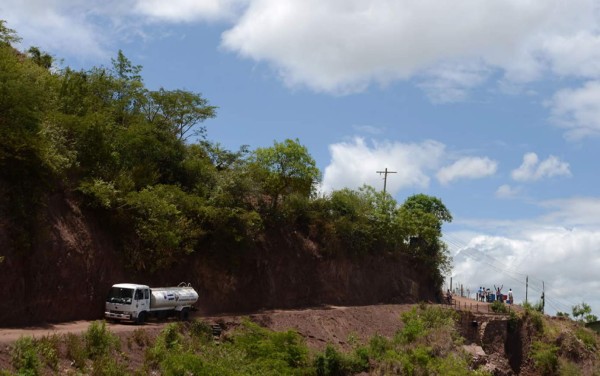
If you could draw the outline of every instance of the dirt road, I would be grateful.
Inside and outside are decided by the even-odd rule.
[[[293,329],[305,337],[309,346],[315,348],[323,348],[328,342],[345,347],[355,340],[365,340],[376,334],[391,336],[401,325],[400,317],[401,313],[411,309],[412,305],[372,305],[368,306],[342,307],[332,306],[293,310],[278,310],[258,312],[244,316],[235,315],[203,316],[194,313],[191,318],[199,318],[212,323],[218,323],[225,329],[230,329],[238,325],[246,318],[274,330],[284,330]],[[72,322],[16,328],[0,328],[0,344],[6,345],[12,343],[24,335],[38,338],[55,334],[80,333],[85,332],[91,323],[90,321],[76,321]],[[109,330],[115,334],[131,332],[140,328],[149,331],[160,331],[170,321],[162,322],[151,321],[142,326],[127,323],[107,323]]]

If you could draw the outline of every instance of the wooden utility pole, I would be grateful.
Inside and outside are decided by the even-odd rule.
[[[384,174],[384,188],[383,192],[386,193],[387,175],[393,173],[398,173],[394,171],[388,171],[387,166],[384,171],[377,171],[377,173],[381,174],[379,175]]]
[[[526,276],[526,288],[525,303],[528,303],[528,276]]]

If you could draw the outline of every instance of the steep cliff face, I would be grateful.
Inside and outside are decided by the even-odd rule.
[[[425,272],[399,256],[385,255],[356,258],[321,257],[317,246],[299,234],[272,231],[247,249],[238,252],[234,259],[201,252],[188,256],[168,270],[152,273],[137,273],[127,270],[112,235],[101,220],[85,210],[74,199],[55,193],[46,200],[43,212],[38,221],[31,251],[26,251],[10,248],[5,226],[0,226],[0,252],[5,258],[0,265],[1,282],[3,287],[0,291],[0,325],[5,326],[84,319],[96,319],[102,317],[105,295],[112,284],[120,282],[132,282],[153,285],[173,285],[182,281],[191,282],[200,294],[198,308],[205,313],[228,312],[246,312],[269,308],[289,308],[327,304],[348,305],[412,302],[435,299],[436,294]]]

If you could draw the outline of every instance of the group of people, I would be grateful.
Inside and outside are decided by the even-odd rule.
[[[487,288],[480,286],[477,292],[477,300],[483,302],[492,302],[496,300],[500,301],[502,303],[506,301],[509,304],[513,304],[513,294],[512,289],[509,289],[508,293],[505,295],[502,293],[503,285],[499,286],[494,285],[494,289]]]

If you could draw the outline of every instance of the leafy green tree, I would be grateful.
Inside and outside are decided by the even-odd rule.
[[[31,46],[28,51],[28,57],[35,63],[39,66],[43,68],[47,69],[51,68],[53,61],[52,56],[47,53],[43,52],[37,47]]]
[[[112,78],[111,82],[114,84],[113,93],[115,117],[116,123],[127,127],[139,112],[145,100],[144,93],[145,92],[143,82],[140,73],[143,68],[139,65],[134,65],[119,49],[116,59],[112,59]]]
[[[575,320],[582,322],[587,322],[585,323],[597,321],[597,316],[592,314],[592,309],[587,303],[583,302],[580,304],[578,304],[572,307],[572,314]]]
[[[434,216],[438,221],[438,225],[436,226],[440,231],[443,222],[451,222],[453,218],[451,214],[439,198],[422,194],[416,194],[406,199],[402,206],[406,210],[410,212],[421,213],[426,213]]]
[[[275,210],[281,200],[292,194],[297,194],[307,197],[313,193],[316,185],[320,180],[320,173],[313,158],[309,154],[307,148],[299,143],[299,139],[293,140],[288,139],[280,143],[276,142],[272,147],[256,149],[251,158],[250,166],[255,180],[262,187],[261,192],[268,196],[271,210]]]
[[[19,249],[25,249],[31,245],[31,233],[34,229],[34,223],[41,194],[50,180],[53,170],[46,159],[45,151],[48,140],[40,135],[45,115],[52,106],[54,98],[52,94],[55,90],[55,81],[48,71],[40,67],[11,47],[10,43],[19,40],[13,31],[5,27],[3,21],[0,25],[0,105],[0,210],[12,220],[13,226],[9,225],[9,237]]]
[[[6,26],[6,21],[0,19],[0,45],[9,46],[13,44],[21,42],[21,38],[17,35],[16,31]]]
[[[181,140],[185,140],[190,136],[189,132],[198,124],[209,118],[215,117],[216,113],[216,107],[208,105],[208,101],[199,94],[183,90],[178,90],[168,91],[162,88],[157,91],[151,91],[147,93],[146,101],[143,106],[142,110],[147,120],[152,123],[159,124],[167,129]],[[196,129],[195,134],[204,137],[206,131],[204,127]]]
[[[443,222],[451,222],[452,216],[440,199],[430,196],[422,194],[418,194],[408,198],[401,206],[398,212],[397,220],[405,239],[409,245],[409,249],[413,256],[421,260],[425,266],[430,267],[435,281],[440,287],[443,282],[443,275],[449,271],[451,267],[451,259],[448,253],[446,244],[441,239],[442,234],[441,230]]]

